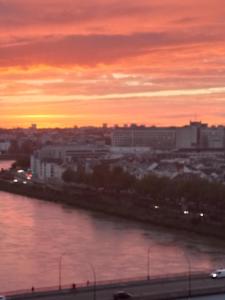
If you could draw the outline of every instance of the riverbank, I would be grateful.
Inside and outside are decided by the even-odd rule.
[[[111,193],[104,191],[94,191],[85,189],[73,188],[73,189],[66,186],[61,189],[56,189],[53,187],[45,185],[33,184],[12,183],[8,181],[0,180],[0,190],[29,197],[58,203],[90,210],[102,212],[108,214],[161,226],[184,230],[208,236],[219,237],[225,237],[224,228],[225,228],[224,224],[219,224],[208,222],[206,218],[197,219],[190,215],[186,215],[181,213],[176,210],[154,206],[148,201],[141,201],[137,195],[130,195],[122,193]]]

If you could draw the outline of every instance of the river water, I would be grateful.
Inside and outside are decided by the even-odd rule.
[[[12,164],[14,161],[12,160],[7,160],[3,161],[5,160],[0,160],[0,171],[2,169],[6,169],[10,168]]]
[[[91,265],[94,269],[97,281],[103,280],[134,277],[139,276],[147,276],[148,263],[148,252],[149,254],[149,263],[150,275],[160,275],[168,273],[188,272],[189,266],[193,271],[202,270],[209,270],[219,267],[225,266],[225,244],[217,240],[211,240],[194,235],[177,231],[173,231],[102,214],[78,209],[73,209],[69,207],[12,194],[0,192],[0,292],[29,288],[33,286],[38,287],[57,286],[59,282],[59,268],[61,260],[62,284],[93,281],[93,273]],[[3,164],[7,168],[7,162],[0,162],[0,170]]]

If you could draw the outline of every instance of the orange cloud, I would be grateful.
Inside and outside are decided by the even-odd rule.
[[[224,0],[141,0],[126,0],[122,1],[112,0],[63,0],[14,0],[8,1],[0,0],[0,82],[1,126],[27,126],[33,121],[42,126],[71,126],[75,124],[90,124],[134,122],[165,125],[186,123],[196,113],[204,121],[215,123],[223,123],[224,113],[225,51]]]

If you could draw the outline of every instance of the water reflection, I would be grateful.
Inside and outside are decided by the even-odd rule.
[[[0,170],[3,169],[9,169],[14,161],[15,160],[5,160],[1,161],[0,159]]]
[[[58,285],[59,265],[59,260],[62,255],[62,284],[75,282],[92,281],[93,275],[90,269],[90,262],[94,266],[98,280],[114,279],[141,276],[147,276],[147,262],[148,248],[150,248],[150,275],[181,272],[188,272],[187,256],[190,260],[192,270],[213,269],[224,265],[224,244],[217,240],[209,240],[195,235],[163,229],[153,226],[91,212],[78,209],[72,209],[60,205],[2,192],[0,192],[0,280],[0,291],[20,289],[25,288]]]

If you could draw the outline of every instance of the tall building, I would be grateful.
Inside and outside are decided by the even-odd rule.
[[[215,149],[224,149],[225,147],[225,129],[223,126],[219,126],[217,127],[213,126],[213,127],[202,128],[200,138],[201,142],[201,146],[204,148]]]
[[[208,127],[208,124],[203,123],[199,122],[190,122],[190,124],[186,126],[179,128],[176,129],[176,148],[179,149],[224,149],[225,145],[225,128],[222,126],[214,127],[216,126]]]
[[[176,148],[179,149],[191,149],[200,148],[200,132],[202,128],[207,128],[207,124],[203,124],[200,122],[190,122],[190,124],[183,127],[179,128],[176,129]]]

